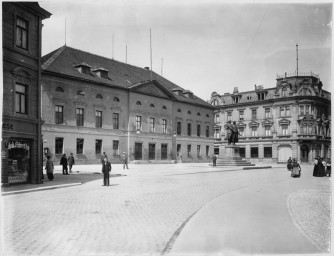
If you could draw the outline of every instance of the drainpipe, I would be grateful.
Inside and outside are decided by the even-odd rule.
[[[36,183],[39,184],[43,183],[42,177],[43,173],[42,150],[41,149],[42,145],[42,141],[41,136],[42,138],[41,123],[41,112],[42,114],[41,107],[42,107],[41,100],[41,42],[42,24],[42,20],[39,16],[38,21],[38,96],[37,94],[38,100],[38,123],[37,134],[38,132],[37,139],[37,172]]]

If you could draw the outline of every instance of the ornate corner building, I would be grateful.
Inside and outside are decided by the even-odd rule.
[[[42,113],[43,125],[42,129],[44,151],[52,157],[56,164],[64,152],[68,155],[73,152],[77,164],[100,163],[101,153],[106,152],[108,156],[113,156],[112,163],[118,163],[121,153],[126,152],[130,161],[145,162],[169,162],[181,155],[184,162],[208,162],[213,152],[214,137],[213,132],[214,107],[210,104],[196,96],[191,91],[186,90],[148,69],[134,66],[66,46],[64,46],[42,57]]]
[[[300,162],[309,163],[313,162],[314,157],[319,156],[327,158],[331,156],[331,133],[330,129],[331,111],[331,96],[330,92],[323,90],[319,76],[311,72],[306,73],[299,73],[285,74],[277,77],[276,87],[266,89],[261,85],[255,85],[254,90],[245,92],[239,92],[237,87],[235,87],[233,93],[225,93],[223,95],[213,92],[211,96],[210,103],[216,107],[214,121],[215,154],[221,155],[224,149],[227,144],[225,126],[229,120],[236,121],[239,131],[239,138],[240,156],[253,162],[272,162],[285,163],[289,157],[295,158]]]
[[[40,70],[41,46],[42,20],[49,18],[51,14],[39,6],[38,2],[2,2],[3,72],[2,132],[1,153],[1,158],[2,184],[7,185],[11,183],[20,183],[24,182],[33,183],[42,183],[42,153],[41,130],[41,99],[40,88],[41,74]]]

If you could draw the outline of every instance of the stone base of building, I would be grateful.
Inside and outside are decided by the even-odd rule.
[[[221,155],[217,160],[216,165],[219,166],[255,166],[255,164],[253,164],[250,162],[241,158],[239,152],[239,147],[235,145],[226,145],[225,147],[225,151],[223,151]]]

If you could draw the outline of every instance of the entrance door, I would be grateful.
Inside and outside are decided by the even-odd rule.
[[[154,160],[155,158],[155,144],[149,144],[149,160]]]
[[[161,158],[162,160],[166,160],[167,158],[167,144],[161,144]]]
[[[135,160],[142,160],[142,143],[135,143]]]
[[[285,162],[283,163],[287,162],[288,158],[291,157],[292,157],[292,151],[291,147],[287,146],[280,146],[278,152],[278,161],[281,162]]]
[[[308,157],[309,151],[307,146],[305,145],[304,144],[301,148],[301,162],[308,162]]]

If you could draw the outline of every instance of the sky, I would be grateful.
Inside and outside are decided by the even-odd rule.
[[[318,74],[324,85],[325,90],[331,91],[332,33],[332,1],[294,1],[276,2],[254,1],[192,0],[171,0],[167,1],[139,0],[111,0],[80,1],[52,0],[39,2],[41,7],[52,13],[51,18],[43,21],[42,48],[42,56],[64,45],[66,36],[66,45],[75,48],[140,67],[150,67],[150,32],[151,34],[152,60],[153,71],[182,87],[191,91],[204,100],[209,100],[213,91],[221,94],[232,93],[235,86],[241,92],[253,90],[255,84],[270,88],[275,87],[277,74],[291,73],[296,71],[296,44],[298,44],[298,72],[312,72]]]

